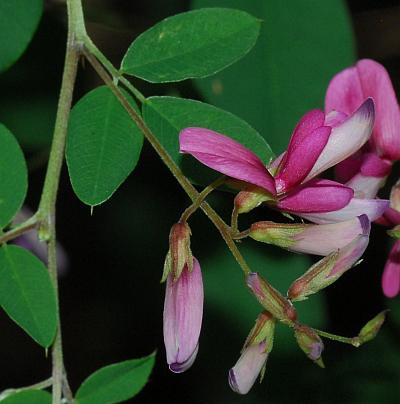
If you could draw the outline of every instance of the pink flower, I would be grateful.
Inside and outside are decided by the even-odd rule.
[[[178,279],[174,280],[173,273],[168,274],[166,289],[163,320],[164,322],[164,340],[169,367],[172,372],[179,373],[185,371],[192,365],[196,357],[198,349],[198,343],[202,322],[204,293],[200,266],[197,260],[193,257],[193,269],[190,273],[186,264]]]
[[[306,114],[296,127],[290,141],[287,151],[276,159],[267,169],[259,158],[252,152],[237,142],[226,136],[204,128],[186,128],[180,132],[180,152],[188,153],[207,166],[228,176],[259,187],[271,194],[276,200],[276,207],[282,210],[290,212],[328,212],[340,209],[346,206],[353,196],[353,190],[333,181],[313,179],[322,172],[351,155],[367,142],[371,133],[374,120],[374,107],[372,99],[368,99],[359,107],[355,113],[333,128],[325,124],[326,117],[322,111],[314,110]]]
[[[239,359],[234,366],[229,371],[229,383],[232,390],[240,394],[247,394],[253,385],[259,374],[261,373],[261,380],[262,380],[267,359],[272,349],[275,329],[275,318],[269,313],[265,311],[258,316],[255,324],[247,338],[243,348]]]
[[[355,66],[346,69],[336,75],[329,84],[325,101],[326,110],[335,109],[345,114],[351,114],[357,106],[360,101],[367,97],[373,97],[376,107],[376,117],[375,124],[369,145],[336,167],[336,176],[354,190],[356,198],[374,198],[385,183],[387,177],[391,171],[392,162],[400,159],[400,111],[398,103],[389,75],[382,65],[372,60],[365,59],[359,61]],[[400,283],[399,245],[397,241],[392,249],[385,267],[382,280],[383,291],[387,297],[394,297],[399,293]],[[390,206],[386,201],[386,209],[377,215],[380,210],[378,204],[383,207],[382,201],[376,202],[375,214],[369,216],[371,220],[376,220],[383,225],[400,224],[400,213],[394,200],[392,191]],[[308,219],[326,220],[326,215],[319,215]],[[344,214],[348,213],[351,203],[342,210],[347,210]],[[337,210],[336,215],[341,213]],[[362,204],[359,200],[358,205]]]
[[[266,348],[266,342],[262,342],[245,347],[239,359],[233,368],[230,369],[229,374],[229,384],[233,391],[240,394],[247,394],[255,382],[261,370],[265,364],[269,354]]]
[[[397,296],[400,292],[400,240],[397,240],[392,248],[385,266],[382,278],[382,287],[384,294],[388,297],[392,298]]]
[[[310,295],[315,293],[325,288],[333,283],[356,264],[363,254],[368,245],[370,228],[368,226],[364,232],[355,238],[347,245],[325,257],[316,263],[306,272],[299,278],[293,282],[288,291],[288,297],[293,301],[298,301],[306,299]]]
[[[376,107],[376,119],[374,128],[372,134],[372,144],[379,157],[393,161],[400,159],[400,110],[390,78],[385,68],[380,64],[372,60],[366,59],[361,60],[353,67],[348,68],[339,73],[331,80],[326,94],[325,105],[327,111],[336,110],[346,114],[352,114],[358,106],[365,98],[370,97],[374,99]]]
[[[371,222],[382,216],[389,206],[389,200],[373,199],[365,199],[353,198],[345,207],[335,211],[320,213],[299,213],[298,215],[312,222],[319,224],[335,223],[351,219],[364,214],[367,215]]]
[[[255,240],[280,246],[291,251],[324,256],[344,247],[360,235],[368,235],[370,230],[370,223],[366,214],[352,219],[338,223],[319,225],[315,224],[293,223],[289,224],[266,221],[253,223],[250,228],[249,236]]]

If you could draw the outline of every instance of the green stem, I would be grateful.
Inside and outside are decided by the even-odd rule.
[[[83,40],[84,45],[92,55],[94,55],[102,64],[106,68],[110,74],[115,79],[121,83],[143,104],[146,100],[145,96],[137,89],[121,74],[119,70],[115,68],[113,64],[109,61],[105,55],[101,52],[88,35],[87,34]]]
[[[60,174],[64,156],[65,143],[74,87],[78,68],[79,54],[77,38],[85,34],[81,4],[80,0],[67,0],[68,18],[68,35],[64,68],[56,118],[52,143],[46,175],[38,211],[38,217],[40,221],[39,236],[48,243],[48,268],[56,295],[57,305],[59,306],[57,271],[56,242],[56,228],[55,224],[56,208],[56,201],[60,178]],[[60,316],[58,312],[58,320],[56,336],[52,348],[52,377],[53,381],[52,396],[52,404],[61,404],[64,365],[63,359]]]
[[[193,202],[197,200],[199,196],[198,192],[181,171],[158,140],[150,130],[140,116],[132,107],[122,92],[114,83],[112,79],[107,73],[98,61],[87,49],[83,48],[82,52],[98,74],[120,102],[162,160],[169,169],[178,182]],[[217,228],[228,247],[241,268],[244,274],[248,275],[251,271],[248,265],[241,254],[231,236],[230,228],[211,207],[208,203],[203,201],[200,206],[203,211],[210,219]]]
[[[183,212],[179,221],[182,222],[186,222],[190,217],[200,206],[207,196],[217,188],[225,182],[226,178],[225,176],[222,176],[210,184],[205,188],[202,191],[199,195],[199,197]]]
[[[325,338],[337,341],[342,343],[349,344],[355,347],[359,347],[361,345],[360,341],[358,337],[348,338],[350,337],[345,337],[333,334],[323,331],[315,329],[313,329],[317,334]]]
[[[231,220],[231,227],[233,234],[236,234],[238,231],[238,219],[239,213],[236,204],[234,204],[234,207],[232,211]]]
[[[3,391],[0,395],[0,401],[4,400],[4,399],[12,394],[15,394],[24,391],[33,389],[37,389],[39,390],[44,389],[51,386],[52,384],[52,379],[51,377],[43,381],[36,383],[32,385],[18,388],[10,388]]]
[[[36,215],[35,215],[30,218],[24,222],[13,228],[8,231],[0,236],[0,244],[2,244],[6,242],[16,238],[28,231],[36,227],[38,223],[38,220]]]

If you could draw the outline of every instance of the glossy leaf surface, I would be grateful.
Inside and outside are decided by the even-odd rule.
[[[36,29],[42,14],[43,0],[0,0],[0,25],[1,29],[0,42],[0,72],[6,69],[10,66],[22,55],[29,43]]]
[[[44,347],[50,347],[55,336],[57,321],[57,308],[54,289],[48,272],[42,261],[25,249],[11,245],[9,246],[4,246],[0,248],[0,304],[7,314],[13,320],[22,328],[38,343]]]
[[[76,194],[81,201],[92,206],[101,204],[109,198],[133,170],[138,162],[143,142],[143,137],[140,131],[108,87],[101,86],[86,94],[72,109],[69,125],[66,152],[66,157],[72,186]],[[137,108],[132,99],[130,99],[132,105]]]
[[[27,189],[27,169],[23,153],[18,143],[13,135],[4,125],[0,124],[0,229],[8,224],[21,207],[26,195]]]
[[[109,404],[122,402],[136,395],[144,386],[147,382],[155,362],[155,353],[143,358],[130,360],[104,367],[94,373],[83,382],[76,394],[76,404]]]
[[[209,76],[231,64],[245,55],[255,44],[260,28],[260,21],[245,12],[231,9],[209,8],[179,14],[165,19],[140,35],[132,44],[128,50],[122,62],[122,72],[139,77],[151,82],[168,82]]]
[[[192,8],[198,8],[214,6],[242,9],[261,19],[262,23],[259,39],[252,52],[245,58],[212,78],[196,81],[196,85],[204,96],[207,102],[241,116],[257,129],[266,138],[277,155],[284,150],[293,129],[300,118],[306,111],[323,106],[324,95],[329,81],[338,71],[354,63],[354,42],[349,18],[343,1],[334,0],[320,1],[316,0],[304,1],[282,0],[278,1],[218,0],[192,0]]]

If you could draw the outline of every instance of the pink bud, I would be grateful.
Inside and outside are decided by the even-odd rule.
[[[176,373],[182,372],[188,369],[194,361],[197,354],[198,344],[202,321],[204,292],[200,265],[197,260],[193,257],[193,271],[189,271],[186,264],[179,278],[175,281],[172,273],[168,274],[166,289],[163,318],[164,324],[164,340],[168,362],[170,370]]]
[[[370,223],[366,215],[363,215],[346,221],[330,224],[324,224],[320,225],[299,223],[289,224],[266,221],[253,223],[250,229],[249,236],[258,241],[279,246],[288,250],[297,252],[324,256],[344,247],[360,234],[369,233]]]
[[[398,295],[400,291],[400,240],[397,240],[393,246],[385,266],[382,278],[382,286],[384,294],[388,297],[392,298]]]
[[[246,281],[247,285],[262,306],[277,319],[289,324],[292,324],[297,318],[297,314],[295,309],[289,300],[288,300],[283,296],[259,275],[258,273],[252,272],[247,276]]]
[[[253,328],[247,338],[243,348],[239,359],[235,365],[229,372],[229,382],[231,389],[240,394],[246,394],[251,388],[260,373],[262,378],[264,367],[268,356],[272,349],[275,329],[275,320],[271,314],[265,311],[259,315]]]
[[[323,289],[333,283],[347,271],[355,265],[361,257],[367,247],[369,239],[369,226],[365,230],[365,234],[357,236],[354,240],[344,247],[325,257],[312,266],[308,271],[299,278],[293,282],[289,289],[288,294],[289,298],[293,301],[298,301],[306,299],[310,295],[315,293]]]
[[[321,356],[324,346],[322,340],[314,330],[304,325],[296,325],[295,330],[295,336],[299,346],[310,359],[320,366],[324,367]]]
[[[265,349],[266,345],[265,341],[254,345],[251,345],[245,348],[236,364],[229,372],[229,384],[232,390],[240,394],[247,394],[253,385],[265,363],[268,357],[268,354]]]

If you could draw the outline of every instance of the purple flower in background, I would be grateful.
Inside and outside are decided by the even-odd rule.
[[[397,296],[400,292],[400,240],[397,240],[393,246],[390,252],[388,259],[384,268],[382,279],[382,287],[384,294],[388,297],[392,298]]]
[[[47,246],[45,242],[41,242],[38,237],[37,229],[32,229],[23,234],[12,241],[13,243],[30,251],[34,254],[47,265]],[[68,257],[63,247],[60,243],[57,243],[57,267],[59,275],[63,275],[67,271],[68,265]],[[27,219],[32,216],[32,212],[28,208],[24,207],[17,215],[13,223],[15,225],[19,224]]]
[[[361,102],[367,97],[371,97],[375,100],[376,118],[371,139],[371,148],[380,158],[395,161],[400,159],[400,110],[390,78],[386,70],[382,65],[375,61],[367,59],[362,59],[355,66],[348,68],[337,74],[331,81],[328,87],[325,100],[325,107],[327,111],[336,110],[348,115],[353,113]]]
[[[326,110],[338,110],[345,115],[353,112],[360,101],[366,97],[371,97],[375,100],[376,112],[376,118],[370,142],[363,149],[340,164],[336,168],[336,174],[337,178],[353,189],[357,198],[374,198],[381,187],[385,184],[387,176],[391,173],[392,162],[400,159],[400,110],[390,78],[384,66],[372,60],[362,59],[354,66],[346,69],[336,75],[331,81],[327,90],[325,102]],[[385,295],[392,298],[399,293],[399,245],[397,241],[392,249],[385,267],[382,280],[382,287]],[[386,225],[395,225],[400,223],[399,205],[394,202],[395,185],[392,192],[390,204],[379,216],[370,217],[370,219]]]
[[[167,360],[170,370],[176,373],[180,373],[186,371],[193,363],[196,357],[198,349],[198,342],[201,328],[203,311],[203,302],[204,296],[201,269],[197,260],[193,257],[193,268],[190,272],[186,264],[178,279],[174,280],[174,275],[172,272],[168,275],[166,288],[163,319],[164,325],[163,329]]]

